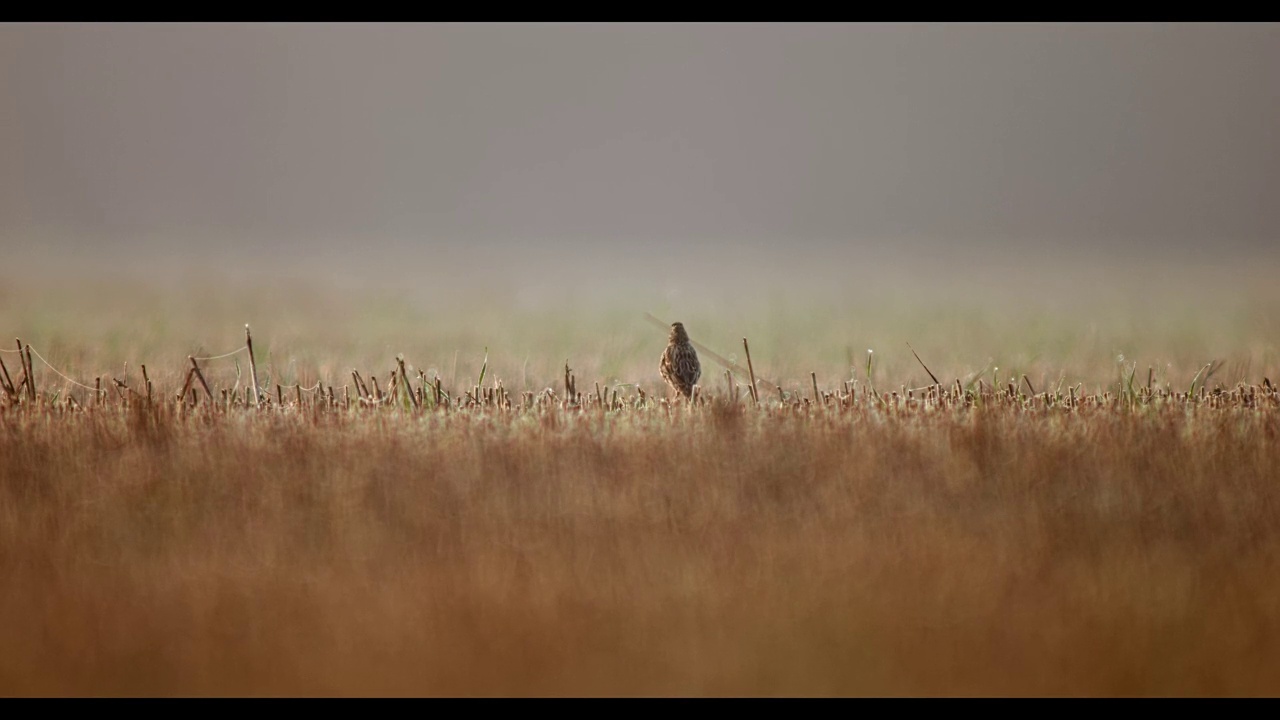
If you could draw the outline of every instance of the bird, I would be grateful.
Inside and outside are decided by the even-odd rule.
[[[697,354],[682,323],[677,321],[671,325],[669,342],[660,359],[660,374],[672,389],[686,398],[690,398],[694,387],[700,378],[701,370]]]

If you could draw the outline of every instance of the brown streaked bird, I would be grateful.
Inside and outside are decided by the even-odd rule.
[[[686,398],[690,398],[694,387],[700,378],[701,369],[697,354],[682,323],[676,322],[671,325],[668,345],[661,357],[660,366],[660,373],[669,386]]]

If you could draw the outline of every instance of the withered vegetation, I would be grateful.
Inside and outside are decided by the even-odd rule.
[[[493,378],[454,388],[391,359],[382,372],[353,372],[344,386],[225,388],[207,381],[194,359],[172,388],[136,377],[61,396],[43,384],[22,346],[0,402],[0,689],[6,694],[1271,694],[1280,675],[1280,449],[1280,394],[1271,382],[1168,390],[1125,378],[1105,392],[980,381],[883,392],[855,379],[805,395],[709,387],[691,404],[580,385],[570,366],[557,390],[512,392]]]
[[[866,300],[806,315],[770,299],[761,311],[657,312],[697,323],[704,374],[692,402],[666,395],[653,362],[666,336],[629,313],[565,315],[354,304],[322,293],[222,294],[199,289],[148,296],[117,287],[0,285],[0,311],[24,342],[0,344],[0,695],[1275,695],[1280,688],[1280,398],[1276,386],[1279,301],[1272,282],[1248,296],[1202,294],[1178,304],[1186,286],[1161,278],[1140,301],[1054,310],[1024,302]],[[254,320],[251,358],[239,319]]]

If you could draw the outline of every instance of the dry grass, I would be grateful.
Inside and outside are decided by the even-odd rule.
[[[1076,405],[989,393],[882,401],[868,395],[808,402],[670,407],[651,401],[612,408],[558,404],[407,409],[401,406],[224,408],[112,403],[92,410],[5,405],[0,442],[0,636],[0,688],[6,694],[462,694],[467,695],[628,694],[1274,694],[1280,674],[1280,449],[1280,397],[1269,387],[1190,397],[1088,398]]]
[[[737,322],[682,316],[693,335],[737,362],[742,334],[751,337],[752,370],[726,378],[708,363],[698,406],[664,403],[656,368],[663,338],[640,323],[615,328],[606,309],[590,323],[528,311],[498,323],[486,312],[420,315],[388,305],[368,316],[315,295],[161,303],[154,294],[35,291],[0,287],[0,309],[51,363],[104,393],[70,387],[35,359],[36,401],[26,394],[17,353],[3,355],[16,389],[0,398],[0,695],[1273,695],[1280,691],[1280,403],[1276,390],[1275,290],[1247,306],[1201,297],[1141,322],[1143,308],[1089,313],[1087,324],[1035,307],[992,306],[988,314],[928,303],[894,318],[840,312]],[[203,363],[198,377],[189,360],[243,344],[240,322],[260,317],[253,334],[264,406],[254,407],[246,355]],[[745,376],[756,373],[784,386],[760,385],[757,406]],[[943,384],[932,382],[899,338],[909,341]],[[869,379],[864,348],[876,347]]]

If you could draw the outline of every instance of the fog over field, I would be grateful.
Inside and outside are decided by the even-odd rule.
[[[899,271],[990,264],[1040,276],[1058,259],[1094,266],[1162,261],[1253,263],[1277,258],[1280,212],[1273,190],[1280,185],[1280,26],[1272,24],[685,24],[338,24],[8,24],[0,33],[0,250],[47,253],[34,269],[50,269],[67,257],[135,264],[143,257],[235,271],[291,258],[357,274],[365,283],[409,267],[426,278],[500,276],[533,286],[609,277],[611,282],[699,285],[739,272],[780,287],[886,266]]]

